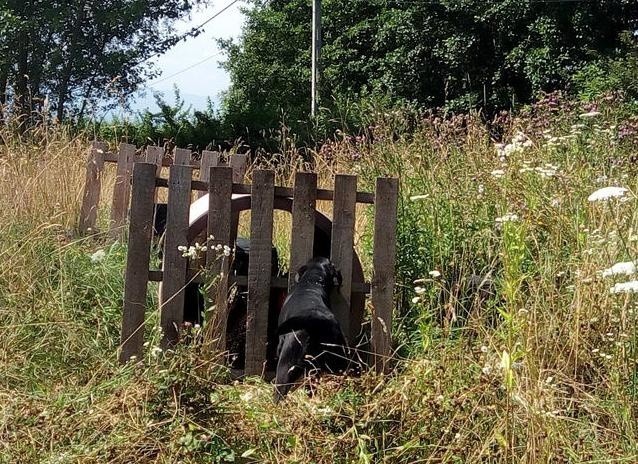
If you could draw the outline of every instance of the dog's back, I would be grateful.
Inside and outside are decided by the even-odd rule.
[[[276,385],[277,398],[281,399],[290,389],[293,383],[309,370],[327,371],[335,373],[346,370],[348,364],[347,351],[347,343],[338,321],[330,308],[330,290],[340,285],[341,276],[332,263],[326,258],[314,258],[299,270],[299,279],[293,290],[286,300],[280,313],[278,329],[279,341],[278,353],[279,359],[277,368]]]

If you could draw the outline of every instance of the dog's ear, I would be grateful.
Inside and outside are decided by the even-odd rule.
[[[302,275],[306,272],[307,268],[306,264],[305,266],[304,264],[297,272],[295,276],[295,283],[298,283]]]

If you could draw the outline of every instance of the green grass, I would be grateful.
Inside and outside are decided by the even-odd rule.
[[[637,295],[609,293],[614,283],[632,280],[635,276],[602,277],[600,272],[617,262],[635,260],[638,250],[637,180],[633,157],[636,139],[615,137],[632,108],[613,102],[599,104],[600,115],[589,119],[578,116],[590,109],[564,101],[558,111],[550,111],[541,103],[520,117],[503,120],[506,143],[520,130],[532,143],[501,162],[486,130],[475,115],[443,121],[427,117],[412,134],[393,130],[393,121],[382,121],[373,129],[374,143],[349,138],[331,145],[332,161],[317,160],[321,186],[328,186],[334,172],[359,173],[359,190],[372,190],[376,175],[398,175],[401,179],[397,304],[394,337],[397,343],[396,370],[389,376],[364,375],[359,378],[323,378],[311,398],[300,388],[281,405],[272,404],[272,386],[256,378],[234,383],[213,354],[185,345],[172,354],[157,351],[156,313],[148,312],[147,352],[141,363],[122,367],[116,364],[126,248],[100,235],[85,240],[72,237],[82,185],[85,140],[54,131],[27,141],[5,133],[0,155],[0,245],[0,462],[163,462],[402,463],[427,462],[636,462],[638,455]],[[357,248],[370,274],[370,215],[357,221]],[[629,188],[624,201],[589,203],[586,198],[594,191],[609,184]],[[494,295],[482,300],[469,290],[470,275],[488,275]],[[293,163],[278,167],[278,182],[290,184]],[[288,225],[278,221],[275,243],[284,243]],[[104,258],[94,263],[90,256],[97,250],[105,250]],[[149,291],[148,309],[156,305],[156,290]],[[515,221],[497,222],[509,213],[517,215]]]

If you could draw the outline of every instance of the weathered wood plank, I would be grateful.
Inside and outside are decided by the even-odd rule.
[[[397,209],[399,181],[395,178],[378,178],[376,184],[374,237],[373,256],[373,273],[371,293],[372,305],[372,330],[371,345],[375,360],[375,368],[377,372],[386,372],[389,366],[389,361],[391,354],[391,339],[393,304],[393,298],[395,282],[396,243]]]
[[[295,176],[294,192],[292,210],[292,218],[289,284],[288,287],[290,292],[295,284],[295,277],[297,272],[300,267],[306,264],[309,259],[313,257],[314,233],[315,219],[317,176],[315,173],[311,173],[297,172]]]
[[[215,312],[213,322],[213,338],[217,340],[216,345],[218,351],[225,351],[226,343],[226,331],[228,316],[228,282],[230,263],[230,257],[225,256],[214,248],[218,245],[231,247],[231,208],[232,186],[232,169],[228,167],[210,167],[209,172],[209,207],[207,233],[208,241],[207,266],[214,279],[214,284],[209,295],[211,301],[215,302]]]
[[[182,165],[191,166],[192,164],[191,162],[192,152],[190,149],[176,148],[174,155],[174,165]]]
[[[111,234],[114,238],[123,238],[130,200],[130,182],[133,163],[135,156],[136,146],[126,143],[121,143],[119,150],[115,184],[114,188],[111,215],[111,224],[110,228]]]
[[[89,151],[84,189],[78,228],[81,234],[94,231],[97,219],[97,213],[101,191],[101,177],[104,166],[104,154],[107,148],[107,144],[103,142],[94,141]]]
[[[244,179],[246,172],[247,167],[248,155],[246,154],[237,154],[229,156],[229,164],[233,171],[233,183],[242,183]]]
[[[184,289],[186,281],[187,259],[183,257],[177,247],[187,245],[188,225],[192,172],[192,167],[177,164],[170,167],[168,190],[168,202],[167,221],[163,261],[164,280],[163,280],[160,293],[161,325],[163,331],[162,346],[167,347],[178,341],[179,334],[178,329],[183,321],[184,307]]]
[[[356,199],[357,177],[350,175],[336,175],[335,180],[335,185],[333,209],[333,217],[331,247],[331,260],[341,272],[343,280],[339,294],[340,298],[333,300],[333,310],[345,334],[349,334],[352,281],[354,233],[356,210]]]
[[[357,198],[356,202],[364,204],[374,204],[374,194],[367,192],[357,192],[356,198]],[[294,189],[287,187],[275,187],[274,195],[277,197],[292,198],[294,194]],[[317,189],[317,200],[326,201],[332,201],[334,198],[334,193],[332,190],[322,189]],[[233,183],[233,194],[251,194],[251,184],[241,184]],[[207,192],[208,188],[207,183],[198,180],[194,180],[192,186],[192,190]],[[157,187],[167,187],[167,179],[157,179]]]
[[[124,363],[130,360],[131,356],[135,356],[139,359],[142,355],[144,334],[144,321],[149,273],[150,250],[152,227],[152,218],[155,188],[155,165],[146,163],[137,163],[134,168],[133,173],[132,200],[129,227],[128,251],[125,276],[124,299],[121,338],[120,362]]]
[[[253,174],[251,214],[251,245],[248,276],[248,290],[245,367],[246,375],[261,375],[264,367],[267,338],[268,310],[271,274],[271,256],[273,221],[274,191],[274,172],[267,170],[255,170]]]
[[[146,163],[156,164],[156,175],[158,178],[161,174],[162,167],[164,155],[164,148],[157,146],[148,146],[146,152]]]
[[[246,173],[248,156],[247,154],[236,154],[229,156],[228,163],[233,171],[233,183],[238,184],[243,182]],[[232,213],[231,222],[231,237],[233,244],[237,237],[237,232],[240,218],[240,214],[238,211]]]
[[[202,153],[201,161],[201,165],[199,173],[199,181],[208,184],[210,177],[210,168],[219,165],[219,152],[204,150]],[[205,195],[207,191],[199,191],[196,198],[199,198]]]

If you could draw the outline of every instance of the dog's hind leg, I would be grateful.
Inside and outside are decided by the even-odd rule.
[[[308,352],[309,340],[309,333],[305,330],[294,330],[279,336],[279,340],[278,353],[279,357],[277,365],[275,383],[275,401],[277,402],[283,399],[286,394],[291,390],[297,380],[302,377],[305,371],[306,362],[305,357]]]

